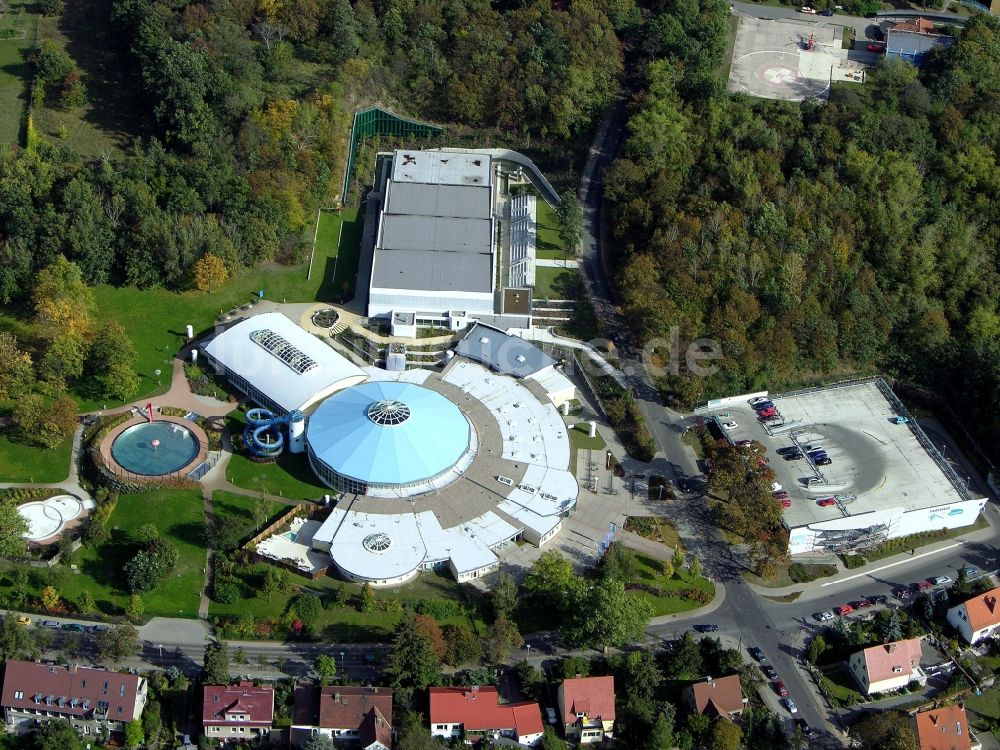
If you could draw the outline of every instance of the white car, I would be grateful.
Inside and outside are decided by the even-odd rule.
[[[948,576],[937,576],[930,579],[936,585],[946,585],[952,583],[952,578]]]
[[[748,404],[752,406],[769,401],[769,397],[756,397],[749,399]]]
[[[797,707],[794,701],[791,697],[784,698],[784,700],[789,713],[793,714],[797,713]]]
[[[816,10],[808,6],[803,6],[800,8],[800,12],[807,14],[816,14],[817,12]]]
[[[834,612],[827,610],[814,614],[814,618],[821,622],[825,622],[831,620],[835,617]]]
[[[734,430],[738,428],[738,424],[734,421],[731,420],[723,423],[723,428],[727,430]]]

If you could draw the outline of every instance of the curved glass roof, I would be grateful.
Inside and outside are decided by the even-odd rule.
[[[386,381],[366,383],[342,390],[324,401],[310,418],[307,428],[307,439],[314,456],[341,475],[369,484],[386,485],[414,483],[437,476],[453,466],[470,447],[469,423],[456,405],[437,392],[411,383]]]

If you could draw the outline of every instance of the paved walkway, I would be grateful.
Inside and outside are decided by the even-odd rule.
[[[544,259],[536,258],[535,263],[535,267],[545,267],[562,268],[579,269],[579,263],[577,260],[567,259]]]

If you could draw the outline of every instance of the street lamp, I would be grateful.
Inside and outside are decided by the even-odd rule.
[[[162,643],[157,646],[159,650],[159,660],[162,667],[163,662],[162,655],[163,644]]]
[[[157,378],[158,386],[162,385],[161,384],[160,378],[162,370],[158,369],[154,369],[154,374]]]
[[[340,653],[342,670],[345,676],[346,676],[347,672],[345,663],[344,662],[344,653],[342,650]]]

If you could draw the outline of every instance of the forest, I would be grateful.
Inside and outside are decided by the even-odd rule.
[[[681,404],[768,387],[774,391],[876,372],[936,389],[992,445],[1000,435],[1000,171],[996,160],[1000,143],[1000,23],[990,16],[976,15],[951,49],[942,49],[920,70],[900,61],[882,60],[863,85],[836,85],[828,103],[774,102],[725,93],[721,78],[708,79],[705,72],[721,59],[724,5],[716,0],[676,3],[643,29],[643,47],[649,54],[642,91],[632,99],[625,148],[606,176],[605,191],[611,205],[611,252],[626,315],[643,342],[668,337],[675,326],[684,342],[707,336],[720,342],[723,355],[715,376],[667,375],[659,385]]]

